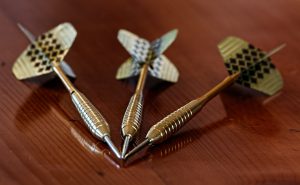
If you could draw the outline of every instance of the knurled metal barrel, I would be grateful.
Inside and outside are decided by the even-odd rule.
[[[201,109],[203,105],[202,101],[200,101],[196,99],[183,106],[167,116],[156,124],[151,127],[146,136],[147,139],[149,139],[150,143],[153,144],[164,141],[165,140],[173,134],[175,133],[187,123],[193,116],[193,115]]]
[[[76,90],[71,94],[71,98],[82,119],[83,119],[85,124],[91,133],[96,137],[102,140],[103,140],[105,136],[110,136],[110,130],[107,122],[101,114],[83,94],[77,90]]]
[[[138,131],[139,130],[142,118],[143,104],[143,97],[142,93],[135,93],[131,98],[129,103],[128,105],[122,121],[122,132],[123,136],[129,136],[133,137]]]

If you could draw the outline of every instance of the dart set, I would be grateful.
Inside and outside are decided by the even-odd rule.
[[[26,35],[30,42],[29,46],[24,50],[13,65],[12,72],[18,80],[45,77],[49,79],[58,76],[70,94],[73,103],[87,128],[94,137],[106,143],[118,159],[126,160],[147,146],[151,146],[164,141],[176,133],[203,108],[206,104],[223,90],[235,83],[271,96],[278,92],[283,86],[283,81],[280,73],[272,62],[270,57],[284,47],[284,44],[277,47],[268,52],[265,52],[249,43],[239,38],[231,36],[226,38],[217,45],[224,62],[225,67],[228,72],[228,76],[205,94],[189,102],[173,112],[151,127],[143,141],[130,151],[130,146],[140,129],[142,120],[144,96],[143,95],[144,88],[148,75],[160,80],[172,83],[176,83],[179,77],[179,73],[176,67],[163,53],[175,40],[178,32],[176,29],[151,42],[123,29],[119,30],[117,38],[122,45],[128,52],[131,56],[117,69],[116,79],[122,80],[134,77],[138,78],[135,90],[129,101],[128,105],[125,111],[121,125],[121,132],[123,139],[123,145],[120,152],[111,139],[109,125],[103,116],[84,94],[74,87],[69,78],[75,78],[76,76],[72,69],[63,59],[69,51],[78,33],[70,23],[63,23],[36,38],[22,25],[18,25],[22,32]]]

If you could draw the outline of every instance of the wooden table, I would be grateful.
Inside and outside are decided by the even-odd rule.
[[[300,88],[299,84],[300,76],[300,0],[255,0],[251,1],[233,0],[228,1],[218,0],[187,0],[183,1],[165,0],[156,1],[150,0],[115,1],[85,0],[51,0],[47,1],[31,0],[0,0],[0,7],[0,137],[0,185],[21,184],[35,185],[74,184],[154,184],[158,185],[207,184],[300,184]],[[11,71],[12,64],[29,43],[16,25],[18,21],[37,35],[65,21],[71,22],[76,28],[79,34],[66,59],[78,76],[75,85],[86,94],[101,111],[111,125],[112,138],[120,149],[122,142],[120,135],[120,125],[125,108],[134,89],[134,81],[116,81],[115,76],[118,66],[129,56],[116,39],[118,29],[125,28],[151,40],[174,28],[179,28],[179,36],[172,46],[165,53],[181,72],[179,82],[174,85],[149,81],[145,90],[145,105],[142,130],[138,137],[142,139],[150,126],[175,109],[207,91],[227,75],[222,59],[216,46],[225,36],[234,35],[244,38],[264,50],[269,50],[283,42],[287,43],[287,48],[274,56],[273,61],[281,71],[285,84],[281,92],[271,97],[237,86],[233,86],[214,99],[179,133],[166,142],[150,149],[145,156],[124,167],[112,159],[106,145],[92,137],[84,126],[61,82],[57,79],[44,84],[17,81]]]

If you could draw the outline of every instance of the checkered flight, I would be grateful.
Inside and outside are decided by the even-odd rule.
[[[272,95],[279,91],[282,88],[283,84],[282,78],[279,72],[271,61],[270,57],[266,57],[266,53],[260,49],[255,47],[247,42],[239,38],[235,37],[226,37],[223,41],[219,43],[218,47],[221,54],[224,60],[224,63],[230,75],[236,72],[241,72],[241,75],[236,82],[239,84],[249,88],[251,88],[264,93],[268,95]]]
[[[143,64],[145,63],[149,63],[149,74],[154,77],[165,81],[174,82],[178,82],[179,73],[175,65],[171,63],[167,57],[162,54],[171,44],[175,39],[177,35],[177,29],[173,30],[162,36],[161,38],[157,39],[150,43],[150,42],[126,30],[121,29],[118,34],[118,39],[125,49],[130,53],[131,57],[124,62],[119,68],[117,72],[116,79],[124,79],[138,75]]]
[[[76,37],[77,33],[74,27],[69,23],[63,23],[54,28],[47,32],[41,35],[32,43],[26,48],[16,61],[13,66],[13,72],[17,79],[21,80],[42,75],[48,74],[53,72],[51,64],[54,62],[61,62],[69,50],[73,43]]]

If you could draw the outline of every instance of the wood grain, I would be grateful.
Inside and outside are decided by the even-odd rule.
[[[59,0],[44,1],[32,0],[0,0],[0,7],[0,137],[0,184],[6,185],[99,184],[154,184],[158,185],[195,184],[300,184],[300,87],[298,83],[300,70],[299,56],[300,50],[300,2],[296,0],[254,0],[250,1],[234,0],[227,1],[217,0],[204,1],[194,0],[177,1],[163,0],[157,1],[145,0],[141,1]],[[69,95],[58,79],[42,84],[34,82],[21,82],[16,80],[11,72],[12,64],[29,43],[15,24],[20,22],[37,35],[64,21],[69,21],[75,26],[79,34],[66,59],[78,76],[75,85],[99,108],[110,124],[112,132],[112,139],[121,147],[120,128],[122,117],[134,88],[135,81],[116,81],[115,74],[118,66],[129,57],[116,38],[117,32],[120,28],[124,28],[151,40],[174,28],[179,28],[179,37],[165,54],[180,70],[180,81],[174,85],[152,81],[147,82],[145,92],[145,105],[142,128],[138,139],[142,139],[151,125],[190,100],[204,93],[225,77],[226,73],[221,57],[217,49],[218,42],[228,35],[235,35],[250,41],[258,47],[268,50],[283,42],[287,43],[287,48],[272,58],[281,72],[285,83],[283,90],[274,97],[268,97],[256,92],[236,86],[231,87],[211,102],[179,133],[166,142],[150,149],[146,155],[124,168],[120,166],[119,161],[114,161],[105,145],[91,136],[84,126],[71,102]]]

